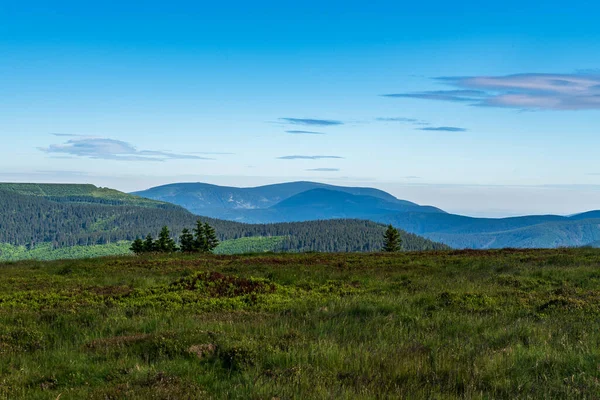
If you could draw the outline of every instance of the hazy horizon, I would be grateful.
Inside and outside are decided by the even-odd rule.
[[[519,216],[552,214],[559,215],[570,215],[600,209],[594,205],[600,203],[600,185],[574,189],[571,185],[541,186],[508,186],[409,184],[401,184],[390,182],[356,181],[352,182],[342,182],[334,180],[318,180],[302,178],[283,180],[275,178],[253,177],[242,177],[250,184],[236,184],[240,177],[207,177],[203,180],[198,180],[191,177],[175,181],[154,177],[146,177],[133,186],[127,177],[120,184],[114,181],[115,177],[99,177],[95,179],[88,179],[84,176],[55,180],[51,178],[43,178],[38,175],[36,179],[26,182],[41,183],[74,184],[92,184],[99,187],[107,187],[129,193],[169,184],[180,183],[204,183],[222,186],[241,187],[252,187],[299,181],[309,181],[341,186],[349,186],[370,187],[386,191],[399,199],[411,201],[421,205],[431,205],[442,209],[447,212],[474,217],[498,218]],[[576,203],[579,208],[572,208],[572,204],[564,201],[572,196],[573,190],[585,193]],[[506,209],[505,205],[520,199],[524,208]],[[465,209],[462,203],[464,198],[470,198],[478,207]],[[25,183],[18,178],[3,180],[0,173],[0,182]],[[565,206],[555,207],[562,200]]]

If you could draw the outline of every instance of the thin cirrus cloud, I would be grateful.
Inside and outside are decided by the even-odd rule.
[[[204,151],[200,152],[190,152],[185,154],[195,154],[212,155],[234,155],[237,153],[227,152],[217,152]]]
[[[296,125],[315,126],[332,126],[343,125],[342,121],[322,119],[317,119],[295,118],[279,118],[280,121],[287,123]]]
[[[384,122],[396,122],[415,123],[419,121],[419,120],[413,118],[397,117],[379,117],[381,118],[376,118],[377,121]]]
[[[436,131],[455,132],[464,132],[468,130],[466,128],[454,127],[445,126],[441,126],[439,127],[429,127],[419,128],[419,130],[424,131]]]
[[[436,82],[452,86],[453,90],[443,90],[388,94],[382,95],[386,97],[410,98],[458,102],[462,102],[475,106],[510,108],[525,110],[585,110],[600,109],[600,73],[597,71],[585,72],[570,74],[527,73],[501,76],[483,76],[443,77],[433,78]]]
[[[287,130],[286,133],[297,135],[323,135],[326,133],[313,131],[297,130]]]
[[[306,171],[317,172],[337,172],[341,170],[338,168],[314,168],[312,169],[306,169]]]
[[[127,161],[156,161],[160,162],[170,160],[211,160],[211,158],[202,157],[188,154],[180,154],[162,151],[146,150],[139,150],[131,144],[123,141],[107,138],[86,136],[67,134],[52,134],[55,136],[72,138],[61,144],[51,144],[50,146],[38,149],[52,156],[61,155],[97,159]]]
[[[379,122],[393,122],[406,123],[416,125],[430,125],[430,123],[413,118],[397,117],[382,117],[374,119]]]
[[[278,157],[278,159],[285,160],[312,160],[331,159],[342,159],[344,158],[339,156],[321,155],[308,156],[306,155],[290,155],[288,156],[284,156]]]

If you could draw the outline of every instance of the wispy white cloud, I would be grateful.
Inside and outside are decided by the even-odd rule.
[[[317,172],[336,172],[341,170],[338,168],[314,168],[312,169],[306,169],[306,171]]]
[[[335,120],[322,119],[302,118],[291,118],[287,117],[285,118],[279,118],[279,120],[290,124],[310,126],[332,126],[341,125],[345,124],[341,121]]]
[[[436,131],[455,132],[464,132],[468,130],[466,128],[454,127],[445,126],[441,126],[439,127],[429,127],[419,128],[419,130],[426,131]]]
[[[376,121],[381,122],[391,122],[406,123],[416,125],[428,125],[431,123],[417,119],[413,118],[399,117],[380,117],[375,119]]]
[[[529,73],[501,76],[437,77],[434,81],[456,87],[452,90],[445,90],[387,94],[385,97],[411,98],[457,102],[463,102],[477,106],[514,108],[526,110],[573,110],[600,109],[600,73],[598,71],[588,73],[580,72],[572,74],[561,74]]]
[[[279,159],[286,160],[296,160],[300,159],[309,160],[332,159],[342,159],[344,158],[339,156],[321,155],[315,155],[311,156],[305,155],[291,155],[287,156],[283,156],[277,158]]]
[[[313,131],[297,130],[287,130],[286,133],[298,135],[323,135],[326,133]]]
[[[47,147],[41,147],[38,149],[53,156],[62,155],[99,159],[126,161],[163,161],[179,159],[198,160],[209,160],[209,158],[188,154],[180,154],[162,151],[148,150],[139,150],[131,144],[123,141],[107,138],[74,135],[70,134],[52,134],[55,136],[72,138],[63,143],[57,144],[52,144]]]

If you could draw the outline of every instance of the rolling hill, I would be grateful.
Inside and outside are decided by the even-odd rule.
[[[374,222],[351,219],[270,224],[247,224],[197,216],[179,206],[146,199],[109,189],[101,189],[91,185],[10,185],[0,184],[0,244],[25,247],[31,249],[41,245],[51,245],[53,249],[75,246],[89,246],[111,244],[132,240],[150,233],[156,235],[165,224],[171,229],[175,237],[184,227],[191,228],[198,218],[211,224],[216,229],[221,241],[250,237],[279,237],[277,243],[268,248],[277,251],[326,251],[335,252],[358,251],[375,251],[381,248],[384,226]],[[444,249],[448,247],[402,231],[404,250]],[[5,251],[15,251],[6,247]]]
[[[28,183],[0,183],[0,191],[27,196],[32,196],[44,198],[55,202],[72,203],[89,203],[94,204],[127,205],[162,208],[176,208],[172,204],[129,194],[108,188],[97,187],[91,184],[50,184]]]
[[[333,192],[344,193],[350,195],[370,197],[395,206],[404,210],[428,212],[444,212],[433,207],[424,207],[408,201],[400,200],[390,194],[378,189],[359,187],[347,187],[330,185],[313,182],[305,182],[301,181],[248,188],[227,187],[202,183],[178,183],[155,187],[144,191],[135,192],[132,194],[150,199],[167,202],[179,205],[196,214],[217,218],[247,222],[259,222],[263,223],[287,221],[303,221],[304,216],[297,217],[290,213],[292,209],[288,207],[284,217],[276,208],[266,212],[271,207],[287,203],[282,203],[289,199],[288,205],[294,202],[299,203],[305,201],[304,197],[294,200],[290,198],[318,189],[326,190],[329,195]],[[358,214],[365,215],[370,214],[363,205]],[[330,219],[331,215],[321,213],[322,217]],[[357,218],[357,214],[347,214],[348,217]],[[317,196],[312,196],[310,200],[317,200]],[[319,219],[318,216],[310,219]]]
[[[435,207],[423,206],[407,201],[397,199],[393,196],[377,189],[344,187],[307,182],[293,182],[254,188],[234,188],[200,184],[174,184],[159,187],[136,193],[157,200],[170,200],[194,212],[201,210],[224,219],[256,223],[301,221],[342,218],[360,218],[393,225],[404,230],[456,248],[473,248],[477,249],[511,247],[522,248],[545,248],[589,245],[600,240],[600,210],[569,216],[543,215],[503,218],[475,218],[447,213]]]
[[[553,215],[529,216],[493,219],[489,218],[474,218],[450,214],[438,215],[434,219],[429,215],[421,213],[411,213],[393,214],[382,216],[373,216],[372,220],[400,227],[405,230],[449,245],[454,248],[472,248],[479,249],[512,247],[517,248],[539,248],[572,247],[586,246],[600,239],[600,219],[597,212],[591,212],[568,217]]]

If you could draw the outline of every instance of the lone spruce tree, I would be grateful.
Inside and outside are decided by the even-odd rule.
[[[399,231],[390,224],[384,234],[384,240],[383,251],[388,252],[396,252],[400,251],[402,241],[400,237]]]

